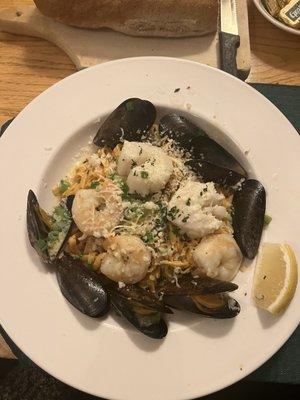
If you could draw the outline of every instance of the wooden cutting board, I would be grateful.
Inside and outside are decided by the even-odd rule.
[[[217,33],[200,37],[176,39],[162,38],[145,38],[129,36],[109,30],[87,30],[70,27],[54,21],[44,16],[33,6],[25,6],[0,10],[0,30],[5,32],[31,36],[41,37],[54,43],[65,51],[78,69],[80,69],[104,62],[127,57],[144,56],[164,56],[184,58],[217,67],[219,66],[218,53],[218,37]],[[250,69],[250,51],[247,7],[246,0],[238,0],[238,10],[239,30],[241,38],[241,43],[237,57],[238,68],[242,73],[244,79],[248,76]]]

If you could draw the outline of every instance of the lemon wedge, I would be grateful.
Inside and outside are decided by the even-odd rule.
[[[265,243],[259,255],[255,269],[252,297],[257,307],[264,309],[273,314],[278,314],[286,308],[292,299],[296,289],[298,278],[297,262],[292,248],[287,244],[281,244]]]

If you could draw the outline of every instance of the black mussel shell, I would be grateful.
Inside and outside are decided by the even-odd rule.
[[[215,294],[234,291],[239,287],[234,283],[204,276],[198,277],[193,277],[190,275],[184,275],[178,280],[178,284],[171,282],[167,282],[159,287],[158,291],[164,295],[177,295],[181,296],[196,295],[206,295]]]
[[[126,294],[126,292],[113,291],[111,294],[112,305],[117,313],[125,318],[138,330],[147,336],[156,339],[161,339],[167,335],[168,329],[163,317],[163,311],[156,311],[158,307],[156,304],[148,304],[149,299],[136,301]],[[160,305],[158,309],[166,309],[165,305]]]
[[[194,140],[201,136],[207,137],[207,134],[201,129],[184,117],[176,114],[172,113],[166,115],[160,119],[159,124],[159,130],[162,137],[166,136],[174,140],[181,147],[186,150],[191,152],[194,144]]]
[[[57,260],[56,269],[57,280],[63,295],[73,306],[83,313],[91,317],[103,316],[109,311],[110,305],[110,300],[107,292],[99,275],[84,265],[80,260],[76,260],[69,256],[64,255],[61,259]]]
[[[266,195],[264,187],[259,181],[252,179],[244,181],[240,190],[235,191],[233,198],[233,208],[232,223],[234,231],[234,237],[242,252],[245,257],[252,259],[256,256],[260,242],[263,228],[266,203]]]
[[[185,164],[189,166],[191,170],[195,172],[199,176],[203,182],[209,182],[213,181],[213,182],[218,184],[223,187],[233,186],[239,182],[244,178],[244,176],[236,172],[205,161],[199,161],[195,159],[189,159]]]
[[[212,139],[201,129],[183,117],[175,114],[168,114],[161,119],[159,124],[160,134],[172,138],[182,149],[186,150],[190,153],[192,160],[191,167],[207,181],[221,182],[223,181],[235,184],[242,178],[247,176],[246,171],[231,154],[220,145]],[[225,180],[226,175],[231,171],[233,175]],[[199,164],[204,161],[203,165]]]
[[[121,298],[125,301],[130,301],[131,304],[137,307],[145,307],[150,310],[157,311],[165,313],[169,313],[172,314],[172,310],[167,307],[162,300],[161,300],[154,294],[138,286],[134,285],[128,285],[123,288],[119,289],[110,289],[116,291],[116,295]]]
[[[106,146],[113,148],[119,143],[124,140],[133,141],[142,141],[142,137],[150,129],[154,122],[156,117],[156,110],[153,104],[148,101],[135,98],[130,98],[119,105],[107,118],[100,127],[93,141],[94,144],[98,146]]]
[[[50,230],[50,216],[41,208],[35,195],[33,191],[29,190],[27,198],[27,227],[28,237],[31,245],[37,252],[42,261],[47,263],[51,262],[47,251],[47,242],[48,234]]]
[[[218,295],[196,296],[179,296],[181,295],[165,296],[164,299],[165,303],[171,307],[180,310],[202,315],[208,317],[219,319],[234,318],[240,311],[240,306],[238,302],[227,294],[216,294]]]

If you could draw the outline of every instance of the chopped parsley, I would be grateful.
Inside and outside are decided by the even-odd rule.
[[[130,201],[131,199],[131,197],[129,193],[129,188],[125,180],[119,175],[115,173],[114,173],[109,176],[109,178],[112,180],[117,184],[122,191],[123,192],[122,197],[123,200],[127,200]]]
[[[140,174],[142,175],[140,176],[144,179],[147,179],[149,175],[150,174],[146,171],[142,170]]]
[[[59,184],[59,190],[62,195],[71,185],[70,182],[69,182],[65,180],[61,180]]]
[[[189,215],[188,215],[182,219],[182,222],[186,223],[188,221],[189,217]]]
[[[191,198],[188,198],[186,202],[186,205],[189,206],[190,206],[191,202]]]
[[[179,212],[179,211],[178,207],[174,206],[168,211],[168,217],[172,220],[174,220]]]
[[[37,247],[41,250],[39,251],[43,251],[41,252],[45,251],[47,248],[47,241],[43,239],[38,239],[37,243]]]
[[[150,231],[148,231],[142,238],[144,242],[150,244],[154,243],[155,239],[154,234]]]
[[[99,182],[95,181],[93,181],[90,186],[91,189],[96,189],[96,188],[99,184]]]
[[[49,253],[50,258],[55,258],[57,255],[64,241],[72,223],[72,219],[69,211],[64,200],[59,205],[55,207],[52,216],[52,220],[51,229],[48,234],[47,241],[48,255]]]
[[[264,216],[264,225],[265,227],[269,225],[272,220],[272,217],[266,214]]]
[[[177,236],[181,235],[180,234],[180,229],[176,226],[172,226],[172,232]]]

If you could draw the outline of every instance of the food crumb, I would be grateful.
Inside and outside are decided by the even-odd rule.
[[[192,86],[187,86],[186,90],[187,89],[188,91],[191,87]]]
[[[190,110],[192,106],[190,105],[192,104],[188,103],[187,102],[186,107],[189,111]]]
[[[180,90],[180,88],[176,88],[174,91],[174,93],[178,93]]]
[[[244,151],[244,154],[247,155],[249,154],[250,150],[251,149],[248,149]]]
[[[247,292],[246,293],[245,291],[244,296],[247,296]]]

